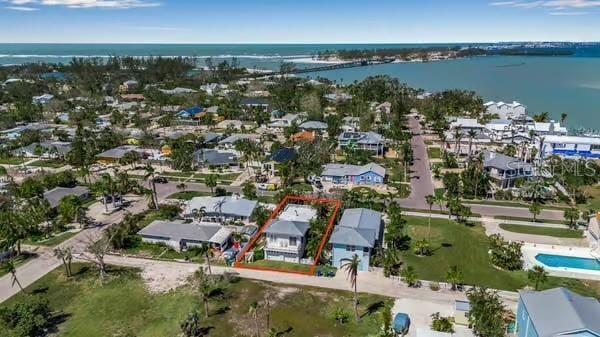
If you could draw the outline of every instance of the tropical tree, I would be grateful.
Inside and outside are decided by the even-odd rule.
[[[469,322],[473,329],[473,331],[477,337],[502,337],[506,336],[506,324],[504,319],[506,310],[501,300],[496,292],[488,290],[484,288],[474,288],[468,291],[467,295],[470,305]]]
[[[542,205],[538,201],[535,201],[530,205],[529,210],[530,212],[533,216],[533,222],[536,222],[537,220],[537,216],[541,213],[542,209]]]
[[[62,262],[65,268],[65,272],[67,277],[71,277],[72,275],[72,270],[71,265],[73,257],[73,249],[74,248],[70,247],[61,248],[63,247],[58,247],[54,249],[54,256],[60,259],[61,259]]]
[[[463,136],[463,134],[460,128],[456,127],[453,131],[453,135],[455,142],[455,152],[458,154],[460,154],[460,146],[461,146],[460,142]]]
[[[214,195],[214,190],[216,186],[217,188],[218,182],[218,176],[215,174],[210,174],[205,177],[205,185],[210,188],[211,192],[211,195],[215,196]]]
[[[560,119],[560,123],[563,124],[564,124],[564,123],[568,116],[567,113],[561,113]]]
[[[148,183],[151,189],[154,207],[156,209],[158,209],[158,198],[156,189],[155,176],[155,169],[149,163],[145,168],[145,173],[144,178]]]
[[[478,136],[477,135],[477,133],[475,130],[471,129],[467,132],[468,139],[469,138],[468,148],[468,152],[469,158],[472,154],[472,146],[474,137]]]
[[[419,283],[419,279],[417,274],[415,270],[412,266],[406,266],[401,270],[400,275],[402,279],[402,281],[406,283],[409,287],[416,287]]]
[[[433,195],[427,195],[425,198],[426,201],[429,207],[428,227],[427,237],[427,241],[431,240],[430,239],[431,228],[432,212],[433,205],[436,203],[436,197]]]
[[[199,247],[199,250],[200,254],[204,255],[207,264],[207,268],[209,275],[212,275],[211,264],[211,260],[210,260],[213,254],[211,247],[207,244],[203,244],[203,245]]]
[[[197,310],[193,310],[195,311],[190,312],[184,321],[180,325],[181,330],[184,337],[199,337],[204,335],[203,330],[201,326],[201,318],[200,314]]]
[[[342,259],[341,269],[346,271],[348,280],[349,280],[354,291],[354,304],[355,318],[358,322],[360,319],[358,312],[358,304],[357,281],[357,277],[360,266],[361,261],[357,254],[354,254],[351,259]]]
[[[564,210],[563,214],[565,219],[568,221],[568,224],[570,228],[576,228],[577,226],[576,221],[579,219],[580,213],[578,209],[574,207],[572,207]]]
[[[541,290],[540,289],[540,285],[548,281],[548,274],[545,269],[541,266],[536,265],[528,271],[528,280],[534,285],[534,289],[537,291]]]
[[[451,266],[447,272],[446,273],[446,282],[450,284],[451,286],[451,290],[457,290],[457,288],[463,281],[463,276],[462,272],[459,271],[457,266]]]
[[[15,283],[18,287],[19,287],[20,291],[24,293],[25,291],[20,282],[16,274],[16,268],[13,261],[9,259],[9,260],[5,261],[2,268],[4,272],[11,275],[11,283],[14,288]]]

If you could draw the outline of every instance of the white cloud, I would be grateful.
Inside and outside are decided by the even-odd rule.
[[[560,11],[557,11],[553,12],[549,12],[548,14],[552,16],[576,16],[587,15],[591,13],[589,12],[576,12]]]
[[[10,10],[17,11],[27,12],[36,11],[40,9],[34,7],[18,6],[6,6],[5,8]]]
[[[500,1],[490,2],[489,5],[493,6],[502,7],[521,8],[530,9],[539,8],[549,10],[548,14],[555,16],[569,16],[586,15],[591,13],[587,11],[568,11],[570,10],[593,9],[600,8],[600,0],[540,0],[536,1],[520,0],[518,1]]]
[[[24,5],[53,6],[58,6],[70,8],[95,8],[118,9],[143,8],[146,7],[157,7],[161,5],[161,3],[154,0],[4,0],[4,1],[14,6],[9,7],[16,7]],[[33,8],[32,6],[27,8]]]

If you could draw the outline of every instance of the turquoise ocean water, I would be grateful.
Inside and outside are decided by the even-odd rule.
[[[434,91],[455,88],[474,90],[488,100],[519,101],[528,106],[530,113],[548,111],[557,120],[562,112],[568,114],[567,123],[570,128],[600,129],[600,44],[567,46],[576,53],[572,56],[548,57],[496,56],[425,63],[393,64],[348,69],[308,74],[312,78],[320,76],[347,83],[373,75],[384,74],[396,77],[412,86]],[[312,66],[311,57],[320,51],[341,49],[419,47],[432,45],[398,44],[374,45],[171,45],[121,44],[0,44],[0,65],[19,64],[30,62],[68,62],[74,57],[106,57],[112,55],[147,56],[196,56],[200,65],[207,56],[219,59],[237,58],[243,66],[265,69],[277,69],[282,62],[294,62],[303,67]]]

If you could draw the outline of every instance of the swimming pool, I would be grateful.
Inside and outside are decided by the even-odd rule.
[[[585,258],[565,256],[545,254],[539,254],[535,256],[536,260],[549,267],[560,268],[568,268],[588,270],[600,271],[600,262],[597,260],[589,258]]]

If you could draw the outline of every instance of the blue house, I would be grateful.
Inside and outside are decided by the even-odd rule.
[[[202,112],[203,112],[203,108],[198,106],[194,106],[196,107],[189,108],[181,111],[177,113],[177,117],[184,119],[190,119],[195,117]]]
[[[356,254],[360,259],[359,271],[368,271],[370,263],[370,258],[374,248],[381,242],[383,233],[382,226],[382,216],[380,212],[362,208],[345,210],[339,223],[335,228],[329,241],[332,246],[332,266],[339,268],[345,263],[345,259],[351,259]]]
[[[386,169],[375,163],[370,163],[363,166],[340,164],[326,164],[322,173],[321,178],[324,181],[332,182],[336,184],[376,185],[383,185],[386,173]]]
[[[521,292],[517,312],[517,325],[518,337],[550,337],[559,336],[596,337],[600,336],[600,304],[596,299],[579,295],[565,288],[556,288],[539,292]]]

